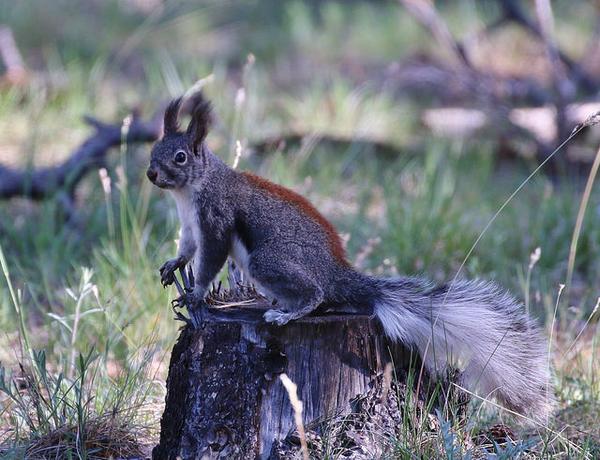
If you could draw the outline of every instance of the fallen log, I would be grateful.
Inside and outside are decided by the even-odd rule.
[[[333,416],[351,413],[355,408],[352,403],[358,396],[368,393],[377,381],[382,382],[382,373],[387,363],[393,362],[397,375],[410,366],[411,353],[398,344],[389,343],[383,335],[380,326],[371,316],[344,314],[310,316],[281,327],[265,323],[262,316],[269,305],[249,307],[211,308],[201,328],[184,327],[172,352],[167,383],[166,407],[161,420],[160,443],[153,449],[153,459],[202,458],[280,458],[281,444],[295,434],[294,413],[287,393],[278,376],[284,373],[298,386],[298,396],[303,404],[302,420],[306,426]]]

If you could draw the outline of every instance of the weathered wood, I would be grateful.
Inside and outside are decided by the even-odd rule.
[[[411,354],[398,344],[391,344],[384,338],[379,324],[372,317],[363,315],[327,315],[311,316],[281,327],[266,324],[262,318],[265,307],[244,308],[212,309],[202,329],[184,327],[173,350],[167,383],[166,407],[161,422],[160,444],[153,451],[153,459],[236,458],[269,458],[274,442],[286,438],[294,429],[293,413],[288,396],[278,376],[284,372],[298,385],[298,395],[303,402],[303,423],[351,411],[350,400],[368,391],[391,359],[397,368],[407,368]]]

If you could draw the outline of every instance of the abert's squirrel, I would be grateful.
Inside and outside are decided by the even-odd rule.
[[[277,300],[276,306],[263,315],[266,321],[282,325],[307,315],[322,304],[331,309],[349,305],[375,314],[389,338],[417,348],[429,370],[446,368],[448,356],[458,357],[464,365],[463,382],[474,391],[476,385],[484,396],[493,396],[508,408],[544,421],[553,407],[551,375],[548,365],[547,344],[539,329],[515,299],[492,283],[481,281],[457,281],[449,285],[436,286],[423,279],[410,277],[378,278],[358,272],[346,259],[344,248],[334,227],[305,199],[295,192],[248,172],[239,172],[229,167],[210,150],[205,142],[211,123],[211,105],[199,93],[190,98],[191,120],[185,131],[180,130],[178,120],[183,98],[172,100],[164,115],[164,136],[153,146],[147,176],[156,186],[170,191],[175,200],[182,229],[177,257],[166,262],[160,269],[163,285],[174,283],[174,272],[191,262],[195,281],[193,292],[186,293],[180,301],[188,306],[201,305],[208,288],[229,256],[264,294]]]

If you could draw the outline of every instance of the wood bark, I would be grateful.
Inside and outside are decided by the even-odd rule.
[[[278,376],[285,372],[298,387],[298,396],[303,402],[303,424],[352,411],[351,399],[368,391],[390,361],[397,369],[408,368],[410,353],[400,345],[390,343],[385,339],[379,324],[374,318],[364,315],[331,315],[306,317],[282,327],[266,324],[262,318],[265,308],[245,308],[211,309],[202,328],[184,327],[172,352],[167,383],[166,407],[161,421],[160,443],[153,449],[153,459],[238,458],[278,458],[274,448],[295,429],[293,411],[287,394]]]

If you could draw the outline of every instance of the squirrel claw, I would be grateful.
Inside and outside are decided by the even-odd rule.
[[[171,301],[172,308],[175,314],[175,319],[183,321],[188,325],[195,329],[200,327],[204,323],[205,313],[207,308],[207,304],[203,300],[199,300],[196,294],[192,291],[186,291],[179,297]],[[188,318],[176,309],[187,308],[188,314]]]
[[[162,265],[159,270],[161,277],[161,284],[165,287],[174,283],[175,281],[175,271],[186,264],[181,258],[177,258],[169,260]]]
[[[195,306],[198,302],[197,296],[192,291],[186,290],[184,291],[180,291],[181,295],[177,298],[171,301],[173,308],[181,308],[185,307],[189,310],[195,308]]]
[[[173,272],[169,273],[165,272],[161,274],[161,283],[164,288],[168,287],[170,285],[175,281],[175,277]]]
[[[187,324],[185,325],[190,325],[193,327],[195,327],[192,322],[191,319],[182,314],[181,312],[174,310],[175,318],[173,319],[178,320],[183,322]]]

